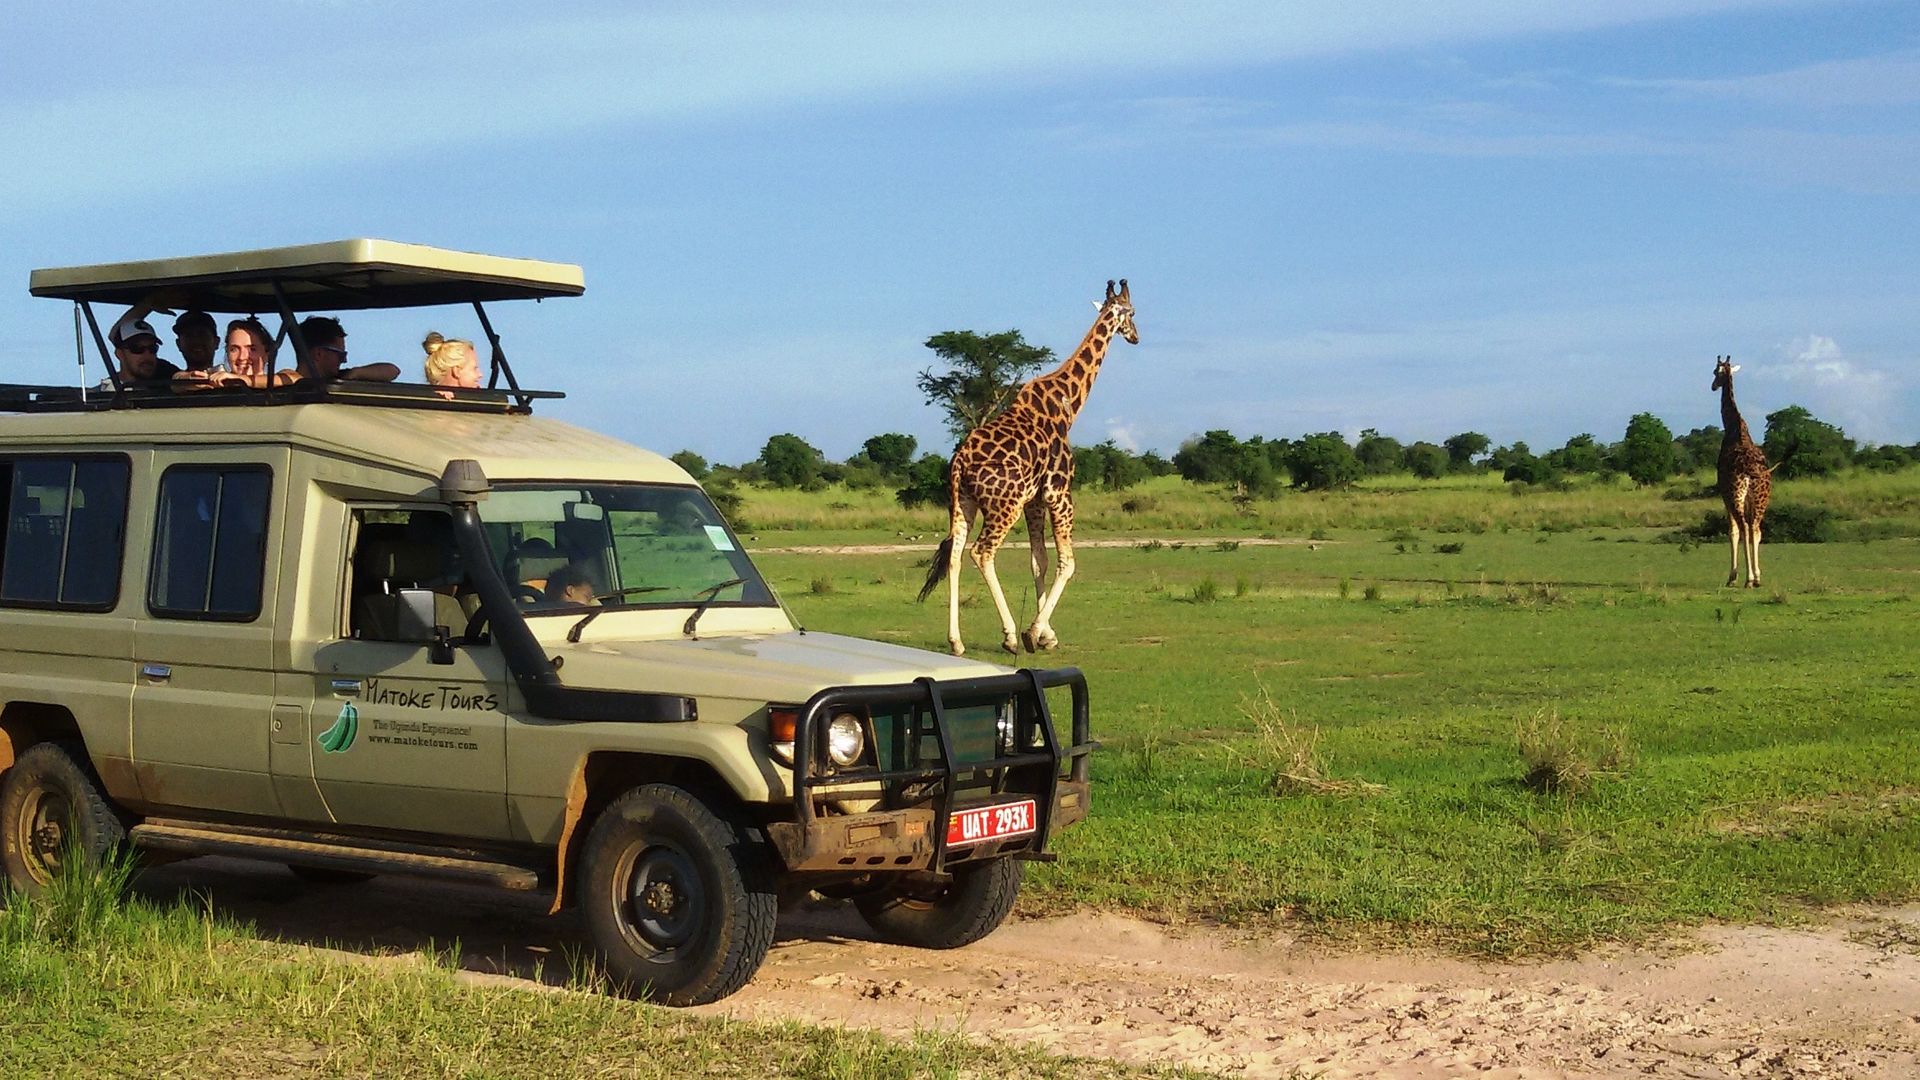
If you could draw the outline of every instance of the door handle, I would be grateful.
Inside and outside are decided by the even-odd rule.
[[[360,694],[362,685],[360,680],[354,679],[332,679],[331,688],[336,695],[353,696]]]
[[[141,673],[144,677],[157,680],[166,680],[171,678],[171,665],[156,663],[144,663],[141,668]]]

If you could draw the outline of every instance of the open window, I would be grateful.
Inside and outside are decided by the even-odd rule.
[[[431,618],[427,626],[444,628],[448,636],[458,636],[478,607],[478,597],[466,580],[450,518],[444,510],[433,508],[367,508],[353,511],[353,545],[349,568],[347,626],[351,638],[379,641],[419,641],[422,619]],[[424,592],[430,596],[430,616],[420,594]]]

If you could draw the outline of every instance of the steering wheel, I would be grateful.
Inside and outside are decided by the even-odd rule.
[[[519,583],[514,586],[512,591],[515,600],[521,602],[544,603],[547,598],[544,592],[527,583]]]

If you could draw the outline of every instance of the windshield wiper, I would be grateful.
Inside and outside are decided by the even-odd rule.
[[[698,620],[717,600],[719,592],[730,587],[745,584],[745,579],[735,578],[711,586],[697,594],[705,597],[686,620],[683,629],[683,634],[693,637]]]
[[[570,643],[578,643],[582,631],[592,620],[607,609],[603,607],[594,607],[571,627],[565,638]],[[607,594],[596,596],[596,600],[605,600],[646,593],[661,591],[667,586],[647,586],[626,588]]]

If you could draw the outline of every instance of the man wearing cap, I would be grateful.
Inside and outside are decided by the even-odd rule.
[[[215,320],[208,313],[198,310],[189,310],[178,316],[173,323],[176,346],[181,355],[187,370],[202,371],[211,369],[215,363],[215,355],[220,347],[220,339]]]
[[[399,377],[400,369],[392,363],[373,363],[350,368],[342,366],[348,354],[345,345],[346,332],[338,320],[327,316],[313,316],[301,321],[300,329],[306,348],[297,369],[301,379],[325,381],[339,380],[389,382]]]
[[[108,337],[113,346],[122,384],[158,383],[167,380],[180,371],[177,366],[158,356],[159,339],[151,324],[137,312],[131,312],[113,325]],[[102,383],[102,389],[112,389],[112,382],[111,378]]]

